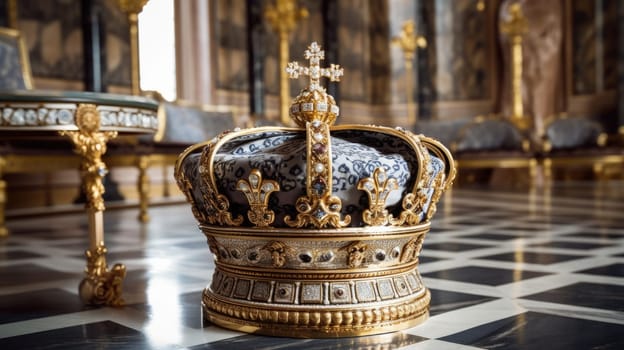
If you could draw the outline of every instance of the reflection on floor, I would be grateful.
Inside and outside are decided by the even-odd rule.
[[[605,185],[571,184],[553,186],[551,197],[542,190],[531,193],[484,189],[454,189],[449,197],[444,198],[422,251],[420,271],[432,294],[431,317],[426,323],[406,331],[378,336],[333,340],[274,338],[241,334],[201,323],[200,293],[211,277],[213,265],[204,237],[197,228],[188,205],[163,206],[151,209],[152,221],[146,225],[137,224],[135,209],[111,210],[105,214],[106,242],[109,249],[109,263],[124,262],[129,270],[124,286],[125,308],[92,308],[82,306],[76,293],[84,263],[82,252],[87,245],[86,218],[80,214],[12,220],[8,222],[12,234],[0,243],[0,349],[58,348],[63,349],[141,349],[145,348],[236,349],[463,349],[488,348],[521,349],[624,349],[624,183],[612,182]]]

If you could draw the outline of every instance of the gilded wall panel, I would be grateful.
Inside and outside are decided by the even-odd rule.
[[[488,68],[493,65],[490,63],[492,48],[488,36],[493,34],[486,29],[489,27],[488,12],[479,7],[477,0],[440,0],[434,2],[432,9],[433,27],[431,31],[434,40],[429,48],[431,69],[434,74],[432,83],[437,100],[445,101],[456,100],[482,100],[490,98],[492,73]]]
[[[597,88],[597,82],[596,39],[598,34],[596,30],[595,21],[596,14],[594,1],[576,0],[571,1],[572,41],[572,84],[573,94],[578,95],[595,93]]]
[[[613,90],[617,89],[618,70],[617,66],[618,34],[618,8],[617,0],[606,0],[602,3],[603,7],[603,31],[602,40],[604,40],[603,45],[603,53],[602,55],[604,71],[603,70],[604,88],[606,90]]]
[[[248,92],[248,78],[247,63],[248,59],[247,50],[246,3],[242,0],[218,0],[216,7],[216,26],[215,30],[218,44],[217,53],[217,68],[216,84],[217,88],[226,90]]]
[[[339,62],[344,69],[344,77],[341,79],[340,88],[341,99],[345,100],[363,102],[368,102],[370,93],[369,64],[370,57],[368,53],[370,49],[370,40],[368,27],[369,21],[368,1],[364,0],[344,0],[338,2],[339,20],[338,28],[339,56]]]
[[[18,5],[19,28],[23,34],[28,48],[33,76],[39,78],[78,81],[82,81],[84,76],[84,60],[83,56],[81,0],[19,0]],[[127,17],[117,6],[115,0],[99,0],[95,5],[100,9],[103,31],[102,43],[106,59],[103,80],[106,85],[131,86],[129,38],[129,29]]]

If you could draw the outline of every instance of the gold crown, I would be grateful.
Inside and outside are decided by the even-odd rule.
[[[192,146],[179,156],[175,173],[178,185],[185,194],[213,253],[216,267],[212,282],[203,292],[204,315],[210,321],[231,329],[273,335],[312,337],[335,337],[383,333],[413,326],[427,318],[430,297],[418,273],[418,256],[441,194],[450,186],[455,175],[455,167],[450,152],[437,141],[402,129],[367,125],[332,125],[340,112],[334,100],[318,83],[322,75],[337,81],[343,72],[336,64],[327,69],[318,66],[324,52],[314,42],[305,53],[311,67],[300,67],[295,63],[289,64],[287,70],[292,77],[310,75],[310,84],[293,102],[289,112],[299,127],[262,127],[226,132],[211,140]]]

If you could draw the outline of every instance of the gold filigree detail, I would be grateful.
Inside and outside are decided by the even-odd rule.
[[[280,267],[284,266],[287,260],[287,253],[290,249],[287,245],[282,242],[276,241],[271,241],[261,248],[268,251],[271,255],[272,263],[274,267]]]
[[[288,214],[284,220],[290,227],[297,227],[312,226],[318,228],[331,227],[338,228],[348,226],[351,219],[348,214],[341,221],[342,200],[338,197],[332,195],[332,172],[330,130],[329,125],[316,120],[306,124],[307,146],[307,181],[306,188],[307,194],[298,198],[295,205],[298,214],[294,221]]]
[[[421,251],[423,242],[425,237],[425,233],[412,239],[405,244],[401,252],[399,260],[402,263],[406,263],[411,261],[417,257]]]
[[[180,172],[176,174],[177,184],[185,196],[187,202],[191,204],[191,209],[194,216],[198,221],[203,223],[207,221],[204,211],[199,209],[193,197],[192,193],[193,187],[191,182],[186,176],[184,172]]]
[[[351,335],[361,335],[373,333],[377,330],[383,331],[391,330],[394,323],[407,322],[414,319],[419,315],[426,316],[431,297],[429,291],[425,289],[424,293],[410,296],[408,300],[402,300],[372,307],[361,307],[334,312],[322,312],[315,308],[311,308],[295,311],[291,309],[283,310],[278,307],[271,309],[230,303],[204,290],[202,298],[204,309],[208,314],[211,320],[219,324],[221,319],[231,321],[226,315],[237,315],[242,330],[244,325],[249,325],[255,328],[269,328],[275,325],[282,331],[281,335],[289,335],[285,332],[309,332],[320,329],[322,335],[334,337],[338,334]],[[322,322],[324,315],[329,317]],[[229,324],[231,329],[232,323],[224,323]]]
[[[368,248],[368,245],[360,241],[356,241],[349,244],[339,249],[347,251],[347,265],[351,268],[356,268],[360,266],[364,263],[365,259],[365,253]]]
[[[79,293],[82,300],[86,303],[96,305],[105,305],[118,306],[123,305],[124,301],[121,297],[122,291],[122,283],[126,273],[126,267],[122,264],[115,264],[111,270],[108,269],[106,258],[107,249],[102,241],[95,250],[87,250],[85,253],[87,260],[87,266],[85,270],[86,276],[79,285]]]
[[[225,246],[221,244],[217,241],[215,237],[211,236],[207,236],[207,241],[209,248],[209,249],[213,254],[216,260],[222,259],[226,259],[230,257],[230,254]]]
[[[426,215],[426,219],[429,220],[433,217],[437,210],[437,203],[445,189],[445,175],[442,171],[435,176],[432,187],[434,189]]]
[[[100,124],[100,115],[95,105],[91,104],[80,104],[76,111],[75,120],[79,131],[59,131],[60,135],[69,137],[74,146],[74,151],[83,157],[80,168],[82,176],[85,193],[87,197],[86,208],[98,211],[105,211],[103,196],[105,190],[101,179],[109,172],[101,157],[105,154],[107,149],[106,145],[107,141],[117,136],[117,131],[111,131],[99,132]]]
[[[358,190],[362,190],[367,193],[369,200],[369,209],[365,209],[363,212],[363,220],[366,224],[375,226],[382,225],[387,225],[389,221],[389,217],[388,210],[385,209],[388,196],[390,192],[399,188],[397,179],[388,177],[384,168],[380,167],[374,170],[373,177],[364,178],[360,180],[357,186]]]
[[[409,193],[403,198],[402,205],[403,210],[400,215],[396,220],[392,215],[389,215],[389,220],[392,225],[399,226],[405,224],[409,225],[413,225],[418,224],[421,220],[421,215],[424,209],[424,207],[427,201],[427,194],[421,190],[416,193]]]
[[[342,206],[340,198],[336,196],[331,196],[320,199],[313,198],[312,201],[306,197],[300,197],[296,203],[296,208],[298,212],[296,220],[292,220],[289,215],[285,217],[285,222],[292,227],[303,227],[309,225],[318,228],[331,227],[338,228],[347,226],[350,222],[350,216],[345,216],[344,220],[340,220]]]
[[[412,193],[408,193],[402,200],[402,210],[398,218],[394,218],[391,214],[389,220],[391,224],[396,226],[405,225],[415,225],[421,222],[423,218],[423,214],[428,198],[428,191],[430,184],[431,175],[433,170],[431,166],[431,157],[428,150],[420,141],[420,136],[415,135],[406,130],[406,135],[410,136],[415,145],[414,150],[419,156],[419,171],[418,176],[415,180],[414,188]]]
[[[249,221],[259,227],[266,227],[273,223],[275,216],[274,211],[267,209],[269,197],[272,192],[279,191],[279,184],[273,180],[263,180],[261,173],[258,169],[253,169],[249,175],[248,180],[240,179],[237,183],[236,190],[243,192],[247,199],[251,209],[247,212]]]
[[[204,148],[200,157],[199,170],[202,181],[201,183],[202,197],[206,210],[206,214],[204,217],[207,223],[212,224],[235,226],[240,226],[243,221],[243,217],[239,214],[234,220],[229,210],[229,202],[226,196],[219,193],[213,186],[211,178],[211,173],[212,169],[210,165],[210,160],[212,152],[216,151],[212,144],[207,144]]]

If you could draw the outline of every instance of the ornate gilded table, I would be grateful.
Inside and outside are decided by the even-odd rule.
[[[109,172],[101,157],[107,151],[107,142],[121,134],[131,134],[154,133],[158,126],[157,112],[159,103],[148,98],[104,93],[51,91],[21,90],[17,91],[0,91],[0,136],[6,140],[15,138],[29,140],[36,144],[41,136],[68,139],[72,142],[74,150],[80,157],[80,168],[84,190],[87,196],[86,209],[88,217],[90,245],[86,252],[87,264],[85,277],[81,282],[79,288],[80,297],[86,303],[98,305],[119,305],[123,303],[121,296],[121,287],[125,274],[125,265],[115,264],[110,270],[107,265],[106,256],[107,249],[104,242],[103,213],[105,209],[103,197],[104,189],[101,178]],[[3,190],[0,194],[0,207],[4,209],[5,199]],[[4,158],[0,154],[0,177],[5,164]],[[7,184],[0,178],[0,191],[5,188]]]

